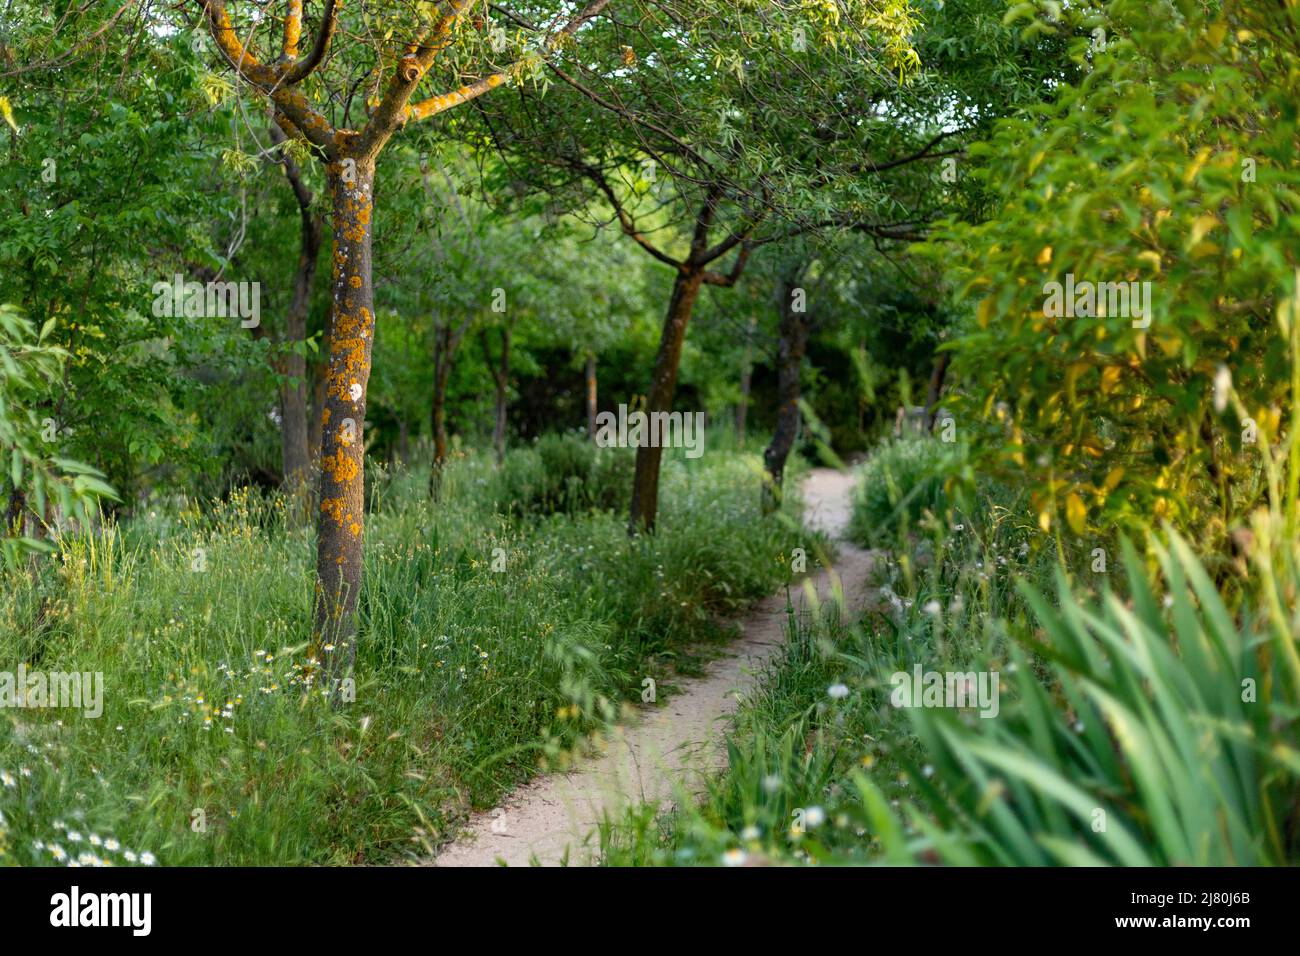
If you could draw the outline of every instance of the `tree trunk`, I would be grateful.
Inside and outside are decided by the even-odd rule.
[[[943,387],[951,357],[951,352],[942,352],[937,356],[927,390],[925,423],[927,431],[933,431],[937,412],[941,398]]]
[[[301,350],[305,338],[311,293],[322,241],[322,223],[312,211],[314,198],[298,166],[286,152],[278,159],[298,203],[301,225],[300,253],[295,272],[292,300],[286,318],[286,327],[282,344],[288,347],[281,360],[279,371],[282,377],[280,400],[282,443],[282,474],[285,485],[297,498],[302,496],[312,460],[308,424],[306,359]],[[272,108],[268,131],[273,142],[281,146],[287,142],[287,137],[276,120]]]
[[[586,359],[585,372],[585,399],[588,427],[588,438],[594,439],[596,431],[596,419],[598,410],[597,399],[597,387],[596,356],[594,352],[589,352]]]
[[[335,701],[339,700],[340,680],[350,679],[356,657],[357,607],[363,579],[364,484],[364,423],[375,326],[371,256],[374,162],[359,157],[354,164],[332,163],[328,169],[332,205],[333,257],[332,290],[333,317],[324,400],[319,489],[315,630],[311,656],[323,664],[324,677]]]
[[[699,269],[683,269],[677,274],[661,337],[652,383],[647,399],[647,416],[671,410],[686,330],[702,283],[702,275]],[[628,534],[654,531],[657,514],[658,494],[662,448],[656,443],[637,448]]]
[[[808,337],[808,316],[803,312],[792,309],[794,283],[787,281],[782,284],[782,296],[778,351],[778,406],[777,423],[771,440],[764,453],[764,464],[767,473],[763,493],[763,509],[766,514],[779,508],[782,500],[784,468],[798,434],[801,416],[799,407],[800,395],[800,378]]]
[[[446,396],[451,367],[451,328],[438,326],[435,331],[434,383],[431,406],[431,430],[433,442],[433,456],[430,475],[430,497],[436,501],[440,495],[442,471],[446,461],[448,440],[445,413]]]
[[[751,316],[748,325],[744,355],[742,361],[740,388],[740,399],[737,409],[736,422],[738,446],[743,450],[746,437],[747,414],[749,407],[753,366],[753,340],[756,327],[756,317]]]
[[[286,319],[285,344],[291,348],[284,356],[283,372],[284,380],[281,389],[282,463],[285,484],[297,494],[303,489],[310,470],[311,454],[308,433],[307,378],[306,359],[300,348],[306,337],[306,326],[312,287],[322,238],[320,226],[305,208],[302,212],[302,243],[296,273],[292,300]]]

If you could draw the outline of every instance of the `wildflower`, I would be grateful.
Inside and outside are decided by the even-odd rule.
[[[146,866],[151,866],[155,864],[156,860],[155,856],[150,852],[146,851],[140,855],[140,862]]]
[[[74,843],[80,842],[82,838],[80,833],[77,831],[69,830],[66,834],[66,838],[69,842]]]
[[[762,784],[765,791],[770,794],[774,794],[780,790],[782,781],[779,776],[773,775],[768,775],[763,778]]]
[[[111,852],[116,852],[120,847],[119,843],[116,839],[109,837],[104,844],[105,849]]]
[[[91,833],[88,838],[89,842],[92,846],[99,846],[102,844],[102,840],[96,833]]]
[[[133,863],[137,861],[137,855],[134,851],[126,850],[123,855],[125,860],[128,862]]]
[[[12,774],[7,771],[0,771],[0,781],[5,787],[16,788],[16,779]]]
[[[760,832],[759,828],[753,825],[749,825],[742,830],[741,835],[741,839],[750,842],[757,841],[760,837]]]
[[[725,866],[738,866],[743,865],[747,858],[747,856],[744,851],[738,848],[733,848],[725,852],[722,856],[722,861]]]
[[[50,852],[55,860],[61,862],[67,857],[66,851],[60,846],[56,844],[50,847]]]
[[[833,699],[842,699],[848,696],[849,690],[845,684],[841,683],[832,684],[828,689],[828,694]]]
[[[826,816],[825,812],[820,806],[813,806],[807,808],[804,814],[804,821],[809,829],[815,828],[825,822]]]
[[[928,615],[936,617],[941,614],[941,606],[938,600],[932,599],[924,605],[923,612]]]

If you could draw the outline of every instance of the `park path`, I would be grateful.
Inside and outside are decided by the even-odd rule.
[[[604,813],[616,818],[624,808],[646,801],[671,801],[681,787],[698,793],[703,776],[724,769],[726,719],[735,709],[737,696],[753,688],[764,665],[786,640],[786,596],[784,589],[757,604],[740,619],[742,633],[700,678],[678,681],[678,692],[658,706],[644,707],[632,723],[613,729],[600,755],[578,760],[573,770],[542,775],[514,790],[497,808],[473,814],[458,839],[446,845],[428,865],[446,867],[543,864],[588,864],[597,850],[594,829]],[[839,585],[849,607],[861,607],[872,555],[841,539],[849,520],[852,475],[821,467],[812,471],[803,484],[806,521],[837,540],[839,555],[834,567],[809,576],[804,588],[791,591],[796,608],[808,608],[811,583],[821,604],[829,603]]]

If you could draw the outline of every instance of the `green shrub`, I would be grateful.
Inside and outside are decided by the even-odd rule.
[[[1295,862],[1300,753],[1295,726],[1298,677],[1291,623],[1248,602],[1235,621],[1188,545],[1175,535],[1168,546],[1153,545],[1165,584],[1153,582],[1133,549],[1124,547],[1131,603],[1108,594],[1100,605],[1075,599],[1064,577],[1058,577],[1059,611],[1027,586],[1026,595],[1042,628],[1042,639],[1026,634],[1013,654],[1014,703],[1003,706],[1004,719],[961,722],[948,710],[912,710],[927,764],[907,767],[917,798],[899,819],[867,776],[856,775],[861,824],[876,831],[889,858],[903,863],[931,853],[952,864],[1268,865]],[[1046,679],[1036,675],[1029,653]]]
[[[545,435],[529,447],[513,450],[507,455],[497,482],[497,507],[500,511],[517,515],[571,514],[594,510],[611,510],[626,506],[630,492],[634,453],[627,449],[599,448],[584,436],[570,433]]]
[[[940,515],[946,506],[945,483],[957,460],[955,450],[934,439],[922,437],[893,440],[880,445],[858,469],[849,534],[852,540],[864,546],[875,546],[894,541],[900,531],[914,527],[927,510]]]

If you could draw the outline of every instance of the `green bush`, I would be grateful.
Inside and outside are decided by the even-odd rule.
[[[864,546],[875,546],[894,541],[900,531],[913,528],[927,511],[940,515],[948,504],[944,485],[957,460],[956,451],[935,439],[922,437],[891,440],[879,446],[858,470],[849,533],[850,539]]]
[[[634,455],[629,449],[599,448],[586,437],[575,434],[551,434],[539,438],[533,446],[514,450],[507,457],[498,477],[496,498],[498,511],[519,515],[574,514],[594,510],[612,510],[626,506],[630,491]]]

